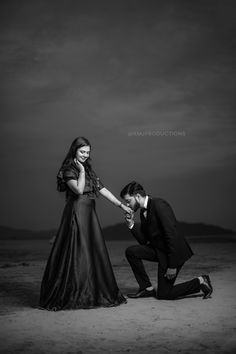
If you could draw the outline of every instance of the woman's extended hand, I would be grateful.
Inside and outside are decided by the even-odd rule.
[[[120,207],[121,207],[121,209],[125,211],[125,212],[129,214],[133,214],[133,210],[129,207],[128,207],[122,203]]]

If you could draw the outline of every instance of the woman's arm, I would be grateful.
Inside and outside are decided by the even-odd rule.
[[[114,205],[121,208],[123,210],[128,213],[132,213],[132,209],[128,207],[125,205],[112,194],[107,188],[103,187],[103,188],[99,190],[100,194],[108,200]]]
[[[85,185],[85,171],[80,171],[80,173],[78,179],[78,180],[71,179],[67,181],[67,184],[72,191],[76,194],[83,194],[84,189]]]
[[[75,164],[76,164],[79,169],[79,175],[78,180],[76,180],[72,179],[68,180],[67,184],[72,191],[76,194],[83,194],[84,189],[85,185],[85,170],[83,165],[76,159],[74,159]]]

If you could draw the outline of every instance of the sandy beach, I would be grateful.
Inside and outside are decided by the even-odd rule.
[[[222,236],[212,237],[191,237],[190,243],[195,253],[194,257],[186,264],[178,278],[178,282],[184,281],[205,273],[210,273],[214,289],[212,299],[204,300],[198,295],[175,301],[161,301],[153,298],[143,299],[128,299],[128,303],[114,308],[100,308],[88,310],[74,310],[55,312],[50,312],[37,309],[41,278],[51,246],[47,240],[7,241],[1,241],[1,253],[0,273],[1,291],[0,302],[1,354],[30,353],[42,354],[47,353],[79,354],[96,353],[209,353],[234,353],[236,349],[236,303],[235,299],[236,287],[236,240],[234,236]],[[125,294],[136,289],[137,285],[130,268],[124,256],[124,249],[136,241],[106,242],[120,289]],[[156,263],[144,262],[156,288]]]

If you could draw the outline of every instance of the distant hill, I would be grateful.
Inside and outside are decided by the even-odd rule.
[[[199,236],[210,235],[231,234],[235,234],[236,232],[232,230],[223,228],[218,226],[205,224],[201,223],[194,223],[178,222],[178,228],[179,232],[185,236]],[[124,223],[118,223],[118,224],[106,227],[103,230],[104,235],[105,239],[110,240],[130,240],[134,238],[131,233],[127,227]]]
[[[16,229],[4,226],[0,226],[0,240],[9,240],[44,239],[50,239],[56,234],[57,230],[54,229],[42,231],[32,231],[25,229]],[[211,235],[230,234],[234,234],[235,231],[218,226],[200,223],[194,223],[178,222],[178,226],[179,232],[186,236],[198,236]],[[130,240],[133,238],[125,223],[119,223],[114,225],[103,228],[103,233],[106,240]]]
[[[50,239],[54,234],[55,236],[56,231],[55,229],[42,231],[35,231],[24,229],[16,229],[8,227],[2,226],[0,226],[0,240],[13,239],[17,240],[26,239],[24,240],[31,239]]]

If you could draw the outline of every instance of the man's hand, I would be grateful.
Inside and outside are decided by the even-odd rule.
[[[165,278],[166,276],[168,280],[169,278],[169,280],[174,278],[176,277],[177,269],[175,268],[167,268],[167,270],[165,276]]]
[[[125,220],[129,228],[131,228],[134,224],[134,214],[133,212],[131,213],[126,213],[125,216]]]

